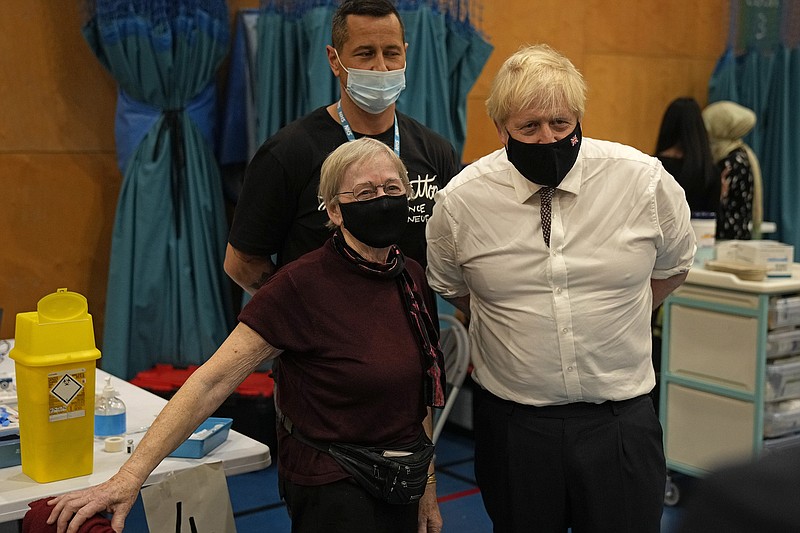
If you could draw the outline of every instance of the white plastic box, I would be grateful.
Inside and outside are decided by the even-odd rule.
[[[800,400],[796,399],[777,402],[765,403],[764,424],[764,436],[768,438],[781,437],[796,432],[800,431]]]
[[[736,257],[738,261],[753,264],[765,266],[767,269],[767,277],[791,277],[794,254],[794,247],[777,241],[761,240],[752,240],[748,241],[740,241],[736,247]]]
[[[693,264],[697,266],[703,266],[707,260],[715,258],[714,250],[715,240],[716,222],[714,218],[708,219],[692,218],[690,223],[695,234],[697,249]]]
[[[765,401],[771,401],[800,398],[800,356],[774,360],[771,364],[766,366],[766,386],[764,394]]]
[[[765,439],[763,442],[763,453],[769,453],[780,452],[800,446],[800,433],[794,433],[785,436],[771,439]]]
[[[792,328],[773,331],[768,333],[767,339],[766,356],[770,359],[792,355],[800,354],[800,328]]]
[[[738,246],[741,241],[735,240],[729,240],[725,241],[717,241],[715,244],[715,259],[719,261],[729,262],[733,262],[737,261],[737,254]]]
[[[771,298],[768,311],[768,325],[770,329],[780,328],[784,327],[800,325],[800,296],[792,296],[794,297]]]

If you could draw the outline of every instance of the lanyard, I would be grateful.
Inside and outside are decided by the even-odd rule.
[[[348,142],[356,140],[352,130],[342,110],[341,101],[337,102],[337,111],[340,123],[348,140]],[[396,113],[394,114],[394,152],[399,158],[400,154],[400,136],[398,123]]]

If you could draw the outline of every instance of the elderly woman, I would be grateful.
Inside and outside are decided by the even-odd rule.
[[[722,181],[719,207],[717,212],[716,239],[743,239],[760,238],[760,228],[763,217],[762,210],[762,183],[760,167],[757,157],[742,138],[752,130],[756,123],[756,114],[751,110],[732,101],[719,101],[709,105],[701,112],[709,136],[711,152],[721,172]]]
[[[239,324],[208,362],[201,366],[167,404],[131,457],[109,481],[95,487],[55,498],[49,522],[57,521],[59,531],[76,531],[81,523],[99,511],[113,510],[112,526],[120,530],[142,484],[160,461],[186,439],[260,363],[280,356],[278,408],[287,421],[279,427],[279,485],[292,519],[292,532],[440,532],[442,522],[436,500],[433,465],[423,465],[420,492],[405,505],[396,505],[370,495],[319,443],[359,444],[386,450],[406,450],[421,439],[430,448],[431,406],[442,406],[444,380],[436,333],[423,294],[427,294],[424,272],[418,263],[404,257],[394,244],[407,222],[409,185],[405,167],[391,149],[375,139],[365,138],[339,146],[325,161],[321,170],[320,192],[331,221],[338,229],[327,244],[279,270],[242,311]]]

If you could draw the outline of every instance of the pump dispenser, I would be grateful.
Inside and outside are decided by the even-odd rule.
[[[108,376],[104,387],[101,394],[96,397],[95,404],[95,437],[101,439],[114,436],[123,436],[126,431],[126,407],[123,401],[119,398],[118,393],[115,388],[111,385],[111,376]]]

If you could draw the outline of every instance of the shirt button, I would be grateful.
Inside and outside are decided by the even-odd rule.
[[[562,333],[566,334],[568,332],[568,328],[564,327],[566,328],[562,328]]]
[[[566,369],[570,372],[574,371],[573,370],[573,367],[571,366],[570,366]]]
[[[556,293],[559,294],[562,292],[562,288],[558,287],[555,290]]]

